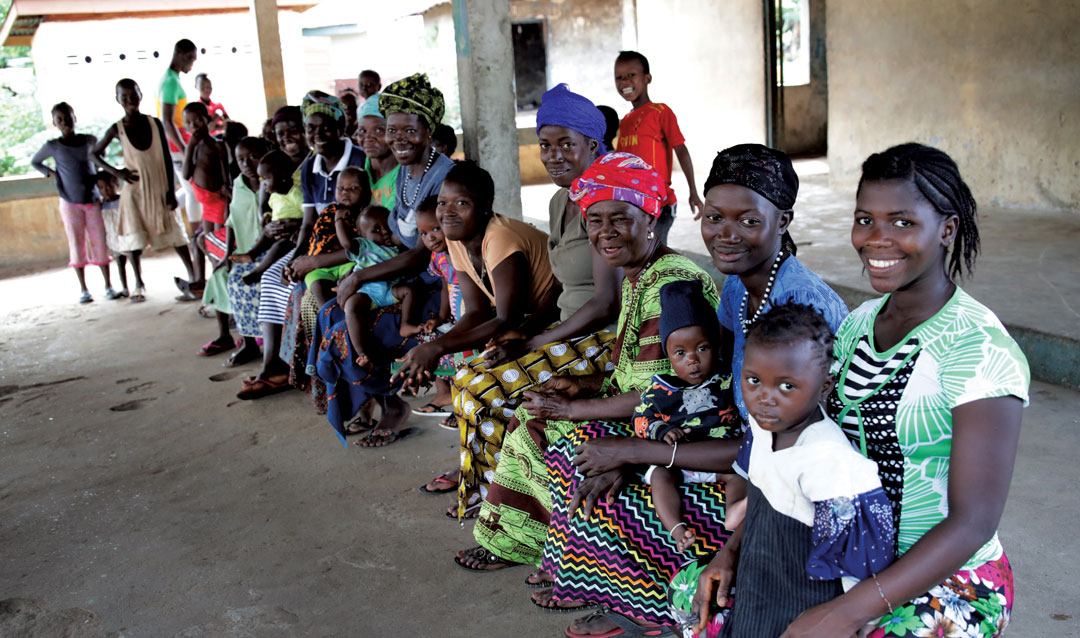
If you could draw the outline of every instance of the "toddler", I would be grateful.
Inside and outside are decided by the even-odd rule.
[[[269,151],[258,163],[257,173],[262,191],[269,192],[268,203],[270,210],[270,221],[279,221],[287,219],[303,219],[301,187],[293,182],[293,167],[290,158],[283,151]],[[250,286],[260,281],[263,273],[284,256],[295,246],[294,237],[275,240],[266,230],[246,252],[230,255],[230,261],[241,263],[251,263],[254,257],[264,253],[263,257],[258,266],[242,278],[243,283]]]
[[[389,212],[385,207],[370,205],[361,212],[356,222],[357,239],[352,239],[347,226],[346,213],[340,209],[335,220],[339,239],[347,248],[347,254],[355,265],[353,270],[359,270],[388,260],[400,254],[400,247],[395,243],[396,239],[389,227]],[[369,369],[373,367],[372,360],[366,352],[366,336],[363,327],[370,310],[395,304],[403,296],[414,297],[406,286],[392,284],[386,280],[364,283],[345,303],[345,311],[350,342],[357,356],[356,363],[363,368]],[[403,302],[402,312],[404,317],[405,311]]]
[[[119,184],[116,177],[104,171],[99,171],[96,176],[96,185],[101,201],[101,209],[106,235],[106,243],[116,263],[121,289],[117,294],[117,298],[126,298],[130,296],[126,271],[127,263],[127,255],[119,249],[118,237],[119,219]]]
[[[773,308],[751,330],[746,341],[741,383],[750,421],[734,469],[749,480],[746,518],[724,549],[738,551],[737,588],[728,618],[713,621],[721,626],[720,635],[776,638],[805,610],[835,598],[859,580],[873,577],[895,559],[895,532],[891,506],[881,484],[876,463],[862,456],[820,406],[835,384],[831,372],[834,337],[826,320],[811,306],[791,303]],[[777,596],[777,575],[791,576],[783,582],[784,596]]]
[[[319,256],[341,251],[352,244],[355,224],[360,214],[371,202],[371,192],[366,174],[358,167],[348,166],[338,174],[335,186],[335,202],[316,212],[306,244],[308,256]],[[320,308],[334,296],[333,288],[340,279],[352,272],[355,264],[349,260],[343,264],[312,269],[304,277],[304,282]],[[339,237],[338,220],[343,222],[344,237]]]
[[[675,375],[654,375],[652,384],[642,395],[642,402],[635,411],[634,424],[636,436],[667,442],[671,447],[674,460],[679,441],[698,441],[710,438],[732,438],[741,434],[741,423],[734,402],[730,375],[719,372],[719,349],[712,344],[719,342],[720,328],[715,311],[705,299],[700,280],[670,282],[661,289],[660,296],[663,312],[659,321],[661,344],[671,363]],[[669,467],[651,466],[645,475],[645,483],[651,485],[654,505],[661,522],[680,552],[689,548],[697,537],[682,516],[679,483],[724,482],[727,504],[743,499],[746,484],[738,475],[719,475],[715,473],[673,469]]]

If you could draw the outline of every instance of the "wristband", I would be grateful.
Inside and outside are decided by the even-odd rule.
[[[669,463],[665,468],[668,469],[672,468],[674,464],[678,445],[678,440],[674,444],[673,451],[671,459]]]

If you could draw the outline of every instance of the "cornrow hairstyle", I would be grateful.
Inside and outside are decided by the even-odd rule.
[[[616,59],[616,62],[634,61],[635,60],[641,64],[645,74],[650,74],[650,66],[646,57],[642,54],[636,51],[628,50],[620,51]]]
[[[50,114],[54,115],[59,111],[61,111],[70,114],[74,113],[73,107],[66,102],[62,101],[52,106]]]
[[[859,191],[866,182],[897,180],[912,182],[923,198],[945,217],[958,216],[959,225],[947,271],[949,278],[962,278],[964,271],[970,277],[974,270],[974,265],[980,246],[980,241],[976,218],[977,212],[976,202],[968,186],[964,181],[954,160],[944,152],[935,148],[916,143],[905,143],[872,155],[863,163]]]
[[[470,194],[477,208],[477,213],[484,214],[491,212],[494,196],[494,184],[491,175],[474,161],[466,160],[457,163],[451,168],[444,179],[444,183],[449,182],[462,187]]]
[[[190,112],[196,115],[202,116],[204,118],[209,119],[209,113],[205,104],[200,101],[187,103],[183,109],[183,112]]]
[[[821,313],[812,306],[789,301],[773,307],[753,325],[746,338],[746,347],[751,348],[751,344],[772,345],[791,345],[805,340],[811,342],[815,351],[816,358],[827,373],[833,362],[833,351],[835,337],[830,326]]]

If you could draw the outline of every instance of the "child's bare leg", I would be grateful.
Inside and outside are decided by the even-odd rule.
[[[314,280],[309,288],[319,308],[326,304],[327,301],[334,296],[332,289],[335,285],[334,282],[327,280]]]
[[[142,278],[141,265],[141,250],[130,251],[129,256],[131,261],[132,271],[134,276],[136,288],[145,288]]]
[[[345,302],[345,312],[350,342],[356,355],[356,362],[360,367],[371,368],[371,362],[366,352],[366,341],[364,331],[364,320],[371,305],[371,300],[365,293],[356,293]]]
[[[191,254],[187,245],[175,246],[175,250],[186,268],[188,279],[190,281],[194,280],[195,276]]]
[[[200,287],[205,285],[205,251],[203,243],[206,236],[213,232],[214,224],[203,219],[199,232],[193,235],[189,247],[191,253],[192,263],[193,279],[190,284],[195,287]]]
[[[120,252],[113,254],[116,261],[117,269],[120,283],[122,287],[121,292],[125,294],[128,293],[128,285],[126,268],[127,264],[127,254]]]
[[[399,334],[403,337],[410,337],[420,333],[423,327],[415,321],[414,315],[417,295],[414,286],[407,284],[399,284],[392,287],[392,292],[395,297],[400,300],[401,308],[401,321],[399,330]]]
[[[253,285],[259,281],[264,273],[277,261],[284,257],[293,246],[292,243],[286,240],[279,240],[272,244],[256,268],[242,278],[243,282],[248,285]]]
[[[682,518],[681,497],[678,490],[678,481],[681,477],[681,470],[674,470],[662,467],[655,467],[651,475],[651,486],[654,505],[664,527],[669,533],[679,551],[684,551],[693,544],[696,538],[693,532]]]
[[[75,272],[82,292],[89,292],[85,282],[85,274],[84,267],[74,267]]]
[[[111,279],[111,275],[108,263],[100,266],[101,272],[107,289],[112,289]]]

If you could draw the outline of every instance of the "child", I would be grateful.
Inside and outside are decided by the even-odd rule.
[[[120,196],[118,191],[119,181],[112,175],[104,171],[99,171],[96,176],[96,184],[101,200],[101,210],[106,233],[106,243],[116,261],[118,273],[122,289],[117,294],[117,298],[129,298],[126,268],[127,264],[127,255],[118,249],[117,235],[119,223],[119,206]]]
[[[739,435],[742,430],[731,386],[731,375],[719,372],[719,349],[714,347],[721,333],[715,310],[706,302],[700,281],[683,280],[667,284],[660,291],[661,304],[664,309],[659,322],[661,344],[671,363],[674,375],[655,375],[651,386],[642,395],[642,402],[635,411],[634,423],[636,436],[667,442],[672,447],[673,460],[679,441],[697,441],[709,438],[731,438]],[[653,466],[645,473],[645,483],[651,485],[654,504],[661,522],[680,552],[689,548],[697,537],[682,516],[679,483],[725,482],[726,503],[741,500],[745,493],[745,482],[737,476]]]
[[[445,124],[438,124],[435,128],[431,135],[432,141],[432,145],[436,151],[449,158],[456,151],[458,142],[454,129]]]
[[[117,235],[117,247],[130,255],[136,286],[130,298],[134,302],[145,301],[145,286],[141,276],[141,252],[144,248],[173,246],[185,266],[189,280],[194,276],[185,229],[177,211],[173,166],[165,140],[164,128],[160,121],[139,111],[142,95],[138,83],[125,77],[116,83],[116,99],[126,112],[124,118],[111,126],[94,148],[94,158],[99,167],[127,183],[120,196]],[[119,139],[122,145],[124,168],[119,170],[105,162],[104,153],[113,139]]]
[[[91,152],[97,140],[93,135],[75,133],[76,120],[73,108],[64,101],[52,107],[53,124],[60,131],[61,137],[47,141],[31,160],[32,166],[48,177],[54,178],[59,197],[59,210],[68,240],[69,252],[69,265],[75,269],[81,290],[80,303],[91,303],[93,299],[86,285],[84,269],[88,263],[99,266],[106,285],[106,296],[109,300],[120,298],[111,285],[105,230],[100,205],[94,194],[95,178]],[[55,171],[42,162],[50,157],[55,161]]]
[[[291,159],[283,151],[272,151],[263,156],[258,165],[257,173],[262,190],[270,193],[267,201],[270,209],[270,221],[280,221],[286,219],[302,219],[302,194],[299,185],[293,182],[293,167]],[[263,273],[278,260],[285,256],[295,245],[294,238],[276,240],[265,230],[258,240],[246,252],[232,255],[228,259],[238,263],[250,263],[257,256],[265,251],[263,258],[256,268],[242,278],[243,283],[253,285],[259,281]]]
[[[649,62],[645,56],[635,51],[620,51],[615,63],[615,84],[622,98],[632,103],[633,110],[622,119],[619,126],[617,151],[633,153],[655,168],[664,178],[668,187],[668,195],[655,230],[662,243],[666,243],[668,232],[674,220],[676,205],[674,191],[671,187],[672,150],[677,157],[688,184],[690,195],[689,203],[696,220],[700,218],[704,206],[697,192],[691,158],[674,114],[668,105],[650,102],[647,88],[651,81]]]
[[[192,238],[190,246],[195,276],[193,281],[186,281],[176,278],[176,284],[181,291],[183,300],[195,300],[202,292],[205,286],[203,238],[212,234],[224,226],[230,194],[229,189],[230,178],[228,164],[228,155],[221,143],[211,136],[209,127],[210,121],[206,105],[201,102],[194,102],[186,105],[183,110],[184,129],[191,133],[185,152],[182,168],[183,178],[190,181],[196,200],[201,204],[202,216],[201,225]]]
[[[348,230],[345,211],[339,211],[335,220],[339,239],[344,245],[349,246],[347,253],[354,263],[357,270],[386,261],[398,255],[401,249],[395,245],[395,237],[389,229],[389,210],[379,206],[367,206],[357,219],[356,230],[359,236],[353,241]],[[371,359],[366,353],[366,336],[363,327],[368,311],[372,309],[391,305],[398,302],[394,295],[406,292],[403,286],[393,286],[385,281],[363,283],[356,294],[346,300],[345,309],[349,338],[357,355],[356,364],[370,370],[373,366]]]
[[[307,243],[307,256],[318,256],[344,250],[345,246],[350,246],[354,237],[353,232],[359,215],[371,202],[371,192],[367,175],[360,168],[349,166],[339,173],[335,187],[335,202],[316,214]],[[305,275],[304,282],[311,292],[320,308],[334,296],[333,288],[341,278],[352,272],[355,264],[347,260],[344,264],[313,269]],[[345,237],[339,237],[338,224],[339,216],[344,225]]]
[[[773,308],[751,329],[746,342],[741,384],[751,421],[734,465],[737,472],[749,480],[747,519],[729,541],[738,549],[738,587],[729,615],[722,622],[722,636],[750,636],[776,638],[804,610],[832,599],[862,579],[872,578],[895,559],[895,532],[890,503],[882,488],[876,463],[858,453],[835,422],[828,418],[818,404],[832,391],[833,333],[824,318],[811,306],[791,303]],[[788,576],[783,584],[784,596],[777,596],[777,576]]]

